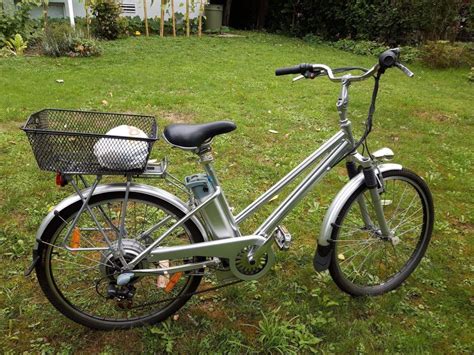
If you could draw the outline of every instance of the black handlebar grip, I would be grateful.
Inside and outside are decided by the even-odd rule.
[[[307,72],[308,71],[312,72],[314,67],[310,64],[301,64],[296,66],[283,68],[279,68],[275,70],[275,75],[277,76],[293,74],[303,74]]]
[[[297,66],[291,67],[279,68],[275,70],[275,75],[278,76],[292,74],[298,74],[300,73],[300,69],[299,65]]]

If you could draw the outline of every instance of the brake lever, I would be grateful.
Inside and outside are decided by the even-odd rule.
[[[414,73],[409,70],[409,69],[399,62],[396,62],[395,65],[398,68],[403,72],[409,77],[412,78],[414,75]]]
[[[295,82],[297,81],[305,78],[305,76],[303,75],[299,75],[291,80],[293,81],[291,82]]]
[[[293,81],[294,82],[305,78],[308,79],[314,79],[318,76],[322,74],[320,70],[319,70],[315,72],[310,71],[306,71],[304,75],[300,75],[294,78]]]

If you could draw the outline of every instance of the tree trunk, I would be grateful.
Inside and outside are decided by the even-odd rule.
[[[229,26],[231,9],[232,4],[232,0],[226,0],[225,5],[223,20],[223,25],[225,26]]]
[[[145,29],[145,33],[148,38],[149,35],[149,31],[147,15],[147,1],[145,0],[143,0],[144,12],[144,17]]]
[[[186,27],[186,36],[189,37],[190,35],[190,26],[189,9],[189,1],[191,0],[186,0],[186,11],[185,15]]]
[[[269,0],[259,0],[259,5],[257,11],[257,15],[256,28],[259,30],[265,27],[265,21],[268,10],[268,6]]]
[[[174,0],[171,0],[171,4],[172,20],[172,27],[173,37],[176,37],[176,21],[174,5]]]
[[[161,6],[160,11],[161,9],[160,24],[160,37],[164,37],[164,25],[165,7],[165,0],[161,0]]]
[[[201,37],[202,35],[202,20],[204,9],[204,0],[198,0],[200,1],[199,8],[198,29],[198,36]]]
[[[43,0],[43,12],[44,28],[45,30],[48,26],[48,2],[44,2]]]
[[[89,6],[89,2],[90,1],[86,0],[84,2],[85,15],[86,25],[86,30],[87,38],[91,39],[90,38],[90,19]]]

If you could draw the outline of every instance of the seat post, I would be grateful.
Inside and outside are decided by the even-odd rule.
[[[207,174],[210,178],[210,183],[216,187],[220,186],[218,179],[213,168],[213,164],[214,158],[212,153],[212,149],[210,145],[210,143],[208,143],[197,148],[195,152],[199,157],[199,161],[203,166]]]

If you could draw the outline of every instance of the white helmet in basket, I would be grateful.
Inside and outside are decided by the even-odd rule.
[[[148,150],[149,146],[148,142],[136,140],[130,140],[115,138],[102,138],[95,143],[93,151],[100,165],[106,168],[116,170],[129,170],[140,169],[144,167],[148,154]],[[149,138],[146,133],[137,127],[126,125],[120,125],[108,131],[105,135],[114,136],[141,138]]]

